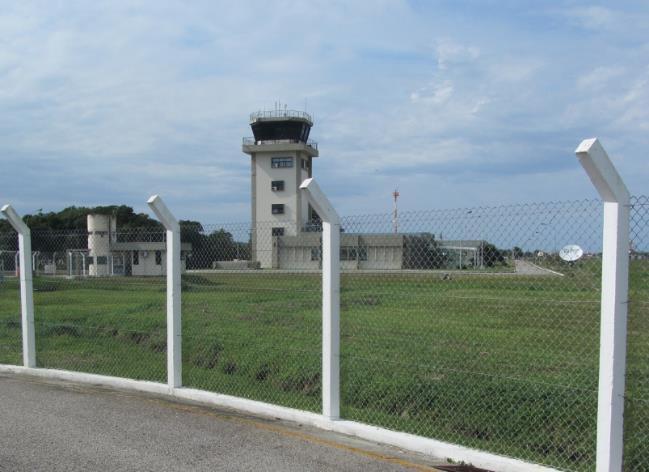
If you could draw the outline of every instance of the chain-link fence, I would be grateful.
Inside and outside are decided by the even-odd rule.
[[[640,196],[631,198],[630,225],[631,241],[629,291],[630,296],[627,338],[627,357],[625,409],[625,434],[624,471],[646,471],[649,463],[649,196]]]
[[[20,283],[18,277],[19,272],[18,255],[18,234],[12,231],[2,231],[0,235],[0,364],[22,364],[21,305],[20,307]]]
[[[292,222],[278,220],[272,223],[260,222],[253,229],[249,224],[205,225],[186,223],[181,226],[181,242],[191,247],[186,260],[187,269],[182,279],[183,321],[183,381],[185,385],[306,410],[319,411],[321,402],[321,280],[317,263],[312,264],[310,247],[307,253],[297,245],[302,244],[301,230]],[[296,262],[287,269],[285,261],[289,253],[294,255],[301,250]],[[313,234],[313,238],[319,245],[319,234]]]
[[[594,469],[598,387],[602,230],[602,204],[597,200],[401,213],[348,217],[341,220],[341,417],[458,444],[568,470],[582,471]],[[322,409],[322,229],[319,220],[302,226],[279,219],[272,223],[209,225],[183,221],[181,231],[183,385],[316,412]],[[165,288],[166,251],[165,232],[159,229],[121,230],[98,218],[86,231],[32,231],[37,362],[39,366],[159,381],[166,380]],[[649,198],[635,196],[631,213],[630,300],[625,428],[625,470],[645,470],[649,455]],[[20,363],[20,312],[16,234],[0,233],[0,363]],[[560,251],[568,245],[578,245],[580,250]]]
[[[341,351],[342,413],[343,417],[570,470],[592,470],[595,457],[601,269],[602,206],[599,200],[404,213],[395,219],[391,214],[343,218],[342,258],[353,258],[360,270],[350,271],[342,276]],[[561,259],[558,251],[567,244],[579,244],[585,255],[571,263]],[[364,265],[372,266],[374,270],[362,271]]]
[[[118,232],[108,216],[95,216],[87,230],[69,231],[32,230],[32,252],[34,272],[34,310],[37,366],[141,379],[162,381],[166,380],[166,330],[165,233],[161,230],[131,230]]]

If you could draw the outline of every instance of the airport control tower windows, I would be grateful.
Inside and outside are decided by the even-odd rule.
[[[289,168],[293,167],[293,158],[291,157],[275,157],[271,159],[271,167],[274,168]]]

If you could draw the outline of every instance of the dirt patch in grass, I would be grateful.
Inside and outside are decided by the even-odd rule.
[[[205,350],[196,353],[191,357],[191,361],[193,365],[197,367],[209,369],[213,369],[217,364],[223,350],[223,346],[217,341],[210,343]]]

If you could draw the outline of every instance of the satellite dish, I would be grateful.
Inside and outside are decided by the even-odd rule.
[[[583,251],[581,247],[577,245],[567,245],[560,250],[559,255],[561,259],[567,262],[573,262],[579,260],[583,255]]]

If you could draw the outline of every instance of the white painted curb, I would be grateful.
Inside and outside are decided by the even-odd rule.
[[[153,382],[60,370],[33,368],[0,364],[0,373],[13,373],[115,388],[122,390],[152,393],[182,400],[188,400],[211,406],[225,407],[264,417],[295,422],[392,446],[444,459],[449,458],[455,461],[463,461],[478,467],[501,472],[548,472],[557,470],[548,467],[532,464],[520,460],[410,434],[385,429],[352,421],[340,420],[330,420],[319,414],[211,392],[189,388],[171,388],[165,384]]]

